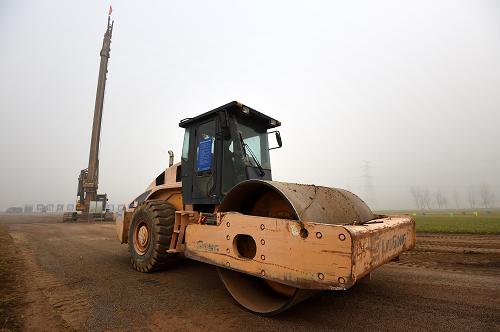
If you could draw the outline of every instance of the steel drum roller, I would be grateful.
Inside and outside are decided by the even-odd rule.
[[[248,215],[306,221],[328,224],[359,224],[374,219],[374,215],[367,205],[357,196],[346,190],[318,186],[259,180],[247,180],[236,185],[225,197],[219,209],[220,212],[237,212]],[[227,269],[218,268],[220,278],[233,298],[246,309],[259,314],[271,316],[279,313],[313,295],[315,291],[301,289]]]

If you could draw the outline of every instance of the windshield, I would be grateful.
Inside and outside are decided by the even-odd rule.
[[[246,147],[245,146],[248,163],[253,166],[257,168],[257,165],[252,157],[252,153],[260,164],[264,169],[271,169],[269,157],[269,153],[267,131],[264,129],[256,129],[254,124],[246,123],[239,118],[239,130],[241,134]]]

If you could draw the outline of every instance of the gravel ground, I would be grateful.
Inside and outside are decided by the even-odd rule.
[[[0,225],[7,229],[9,239],[0,242],[0,246],[7,247],[17,258],[10,272],[16,283],[4,291],[19,299],[11,310],[22,330],[88,330],[92,331],[113,330],[174,331],[211,330],[330,330],[334,329],[355,330],[448,330],[500,331],[500,235],[464,235],[422,234],[417,237],[417,248],[403,255],[399,262],[387,264],[373,272],[371,280],[363,280],[350,290],[342,292],[324,292],[273,318],[256,316],[240,308],[225,290],[214,267],[189,260],[182,260],[171,270],[150,274],[142,274],[131,269],[126,245],[120,245],[116,238],[113,224],[58,224],[58,216],[16,215],[2,214],[0,218]]]

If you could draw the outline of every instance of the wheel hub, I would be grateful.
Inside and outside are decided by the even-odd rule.
[[[134,247],[137,253],[142,256],[143,255],[147,252],[148,247],[149,243],[149,230],[147,226],[144,222],[140,222],[137,226],[134,233]]]

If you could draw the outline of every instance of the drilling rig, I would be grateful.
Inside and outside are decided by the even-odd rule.
[[[95,104],[91,140],[88,167],[80,171],[78,179],[78,183],[76,207],[76,211],[65,213],[63,217],[63,222],[76,221],[113,221],[114,214],[106,210],[107,202],[107,194],[97,194],[99,175],[99,154],[101,127],[106,80],[107,78],[107,68],[110,55],[110,47],[114,21],[111,21],[109,14],[108,16],[107,27],[104,35],[102,48],[100,52],[100,64]]]

